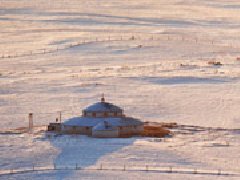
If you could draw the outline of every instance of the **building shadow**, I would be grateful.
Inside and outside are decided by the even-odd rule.
[[[93,138],[81,135],[63,135],[59,137],[58,136],[55,140],[51,140],[51,143],[60,150],[59,154],[56,158],[54,162],[56,166],[76,166],[76,164],[80,167],[87,167],[89,166],[96,165],[99,159],[104,156],[110,154],[123,148],[123,147],[131,145],[137,139],[135,138]]]
[[[113,153],[120,150],[125,147],[133,144],[136,138],[92,138],[87,136],[81,135],[61,135],[50,139],[50,143],[60,152],[54,160],[54,165],[56,169],[75,168],[81,169],[88,168],[99,168],[104,165],[104,157]],[[68,177],[70,174],[66,173],[64,176]]]

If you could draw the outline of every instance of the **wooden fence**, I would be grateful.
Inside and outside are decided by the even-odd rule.
[[[84,167],[78,166],[78,164],[72,165],[74,166],[70,166],[58,165],[54,164],[50,166],[34,166],[25,168],[2,170],[0,168],[0,177],[4,175],[14,174],[25,173],[31,173],[39,171],[51,171],[64,170],[68,171],[79,170],[85,171],[83,170],[100,171],[133,171],[152,172],[157,173],[178,174],[193,174],[223,176],[233,176],[240,177],[240,170],[239,172],[235,171],[223,170],[220,169],[216,170],[201,169],[195,168],[177,167],[169,166],[169,167],[145,165],[145,166],[123,165],[106,165],[102,164],[94,166]]]
[[[98,42],[120,41],[142,41],[140,40],[147,41],[185,41],[200,44],[205,44],[212,45],[229,47],[234,48],[240,48],[237,46],[232,46],[234,45],[227,42],[225,42],[219,41],[206,38],[196,37],[190,37],[182,35],[166,35],[168,34],[161,35],[163,34],[146,35],[132,34],[134,35],[124,36],[118,36],[98,37],[91,37],[82,39],[75,42],[71,42],[71,44],[66,44],[57,46],[57,47],[46,49],[40,49],[29,51],[24,52],[6,53],[0,53],[0,59],[3,58],[14,58],[21,57],[32,56],[40,54],[55,53],[61,50],[64,50],[78,46],[85,45]]]

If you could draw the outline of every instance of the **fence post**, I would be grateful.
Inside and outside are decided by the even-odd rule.
[[[56,170],[56,163],[54,163],[54,170]]]
[[[78,164],[76,162],[76,169],[75,167],[76,171],[78,168]]]
[[[34,166],[33,164],[32,169],[34,172]]]
[[[197,174],[197,169],[194,169],[194,174]]]
[[[124,166],[123,170],[125,171],[126,169],[125,163]]]
[[[172,166],[170,166],[169,169],[169,173],[172,173]]]
[[[221,169],[218,170],[218,175],[221,175]]]
[[[102,164],[100,164],[100,170],[102,170]]]
[[[146,171],[150,170],[149,169],[147,164],[146,167]]]

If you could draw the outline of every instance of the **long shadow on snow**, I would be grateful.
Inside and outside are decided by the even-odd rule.
[[[53,146],[54,146],[61,151],[55,159],[54,162],[56,169],[72,168],[76,168],[76,166],[79,168],[85,168],[91,166],[95,166],[99,169],[101,161],[99,164],[98,162],[101,158],[112,153],[122,149],[123,147],[131,145],[137,139],[133,138],[105,138],[107,139],[101,138],[93,138],[81,135],[62,135],[55,138],[50,141]],[[68,171],[60,176],[62,180],[66,177],[71,176],[72,171]],[[103,164],[104,167],[104,161]]]
[[[147,82],[154,84],[169,85],[173,85],[190,84],[219,84],[232,82],[233,81],[238,79],[234,78],[218,78],[214,77],[210,78],[204,78],[188,76],[184,76],[186,77],[140,77],[142,78],[134,77],[129,79],[144,81]]]
[[[96,165],[98,160],[102,157],[110,154],[121,149],[126,146],[132,145],[136,138],[93,138],[81,135],[62,135],[58,137],[51,141],[51,143],[61,151],[59,155],[56,158],[54,162],[57,166],[61,167],[62,166],[71,166],[75,167],[77,163],[78,167],[87,167],[92,165]]]

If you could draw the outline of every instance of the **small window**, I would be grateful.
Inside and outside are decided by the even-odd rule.
[[[74,129],[72,130],[76,130],[76,126],[71,127]]]
[[[117,117],[117,112],[114,112],[114,117]]]
[[[120,131],[121,130],[124,128],[120,127]]]
[[[86,117],[92,117],[92,113],[91,112],[87,112],[89,113],[86,113]]]
[[[89,127],[86,127],[86,130],[89,130]]]
[[[94,117],[96,117],[96,112],[93,112],[92,115]]]

